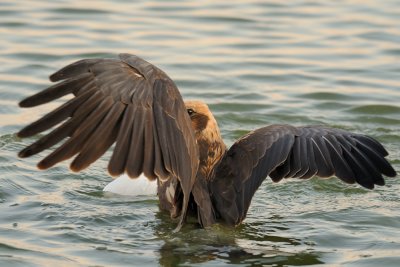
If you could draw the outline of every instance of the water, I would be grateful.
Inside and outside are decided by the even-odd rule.
[[[356,266],[398,266],[400,261],[400,179],[387,179],[387,186],[371,191],[343,184],[335,179],[326,180],[292,181],[276,184],[267,179],[256,194],[247,218],[242,226],[232,230],[219,225],[205,232],[189,222],[178,235],[170,233],[175,225],[165,213],[159,212],[157,198],[152,196],[134,198],[103,194],[102,189],[111,179],[105,172],[106,159],[102,159],[85,172],[73,174],[64,163],[43,173],[34,166],[43,155],[23,160],[17,158],[16,153],[25,145],[37,139],[20,140],[13,135],[19,128],[59,103],[51,104],[31,110],[20,110],[16,104],[20,99],[49,85],[47,76],[66,64],[82,58],[111,57],[120,52],[135,53],[164,69],[176,81],[185,99],[199,99],[208,102],[218,121],[227,145],[248,131],[270,123],[322,124],[368,134],[380,140],[390,153],[389,158],[396,170],[400,170],[400,1],[390,1],[276,1],[201,1],[169,2],[125,1],[4,1],[0,3],[0,228],[0,266],[144,266],[148,265],[221,266],[227,265],[254,266],[309,265],[318,264]]]

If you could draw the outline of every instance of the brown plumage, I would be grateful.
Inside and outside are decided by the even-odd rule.
[[[20,107],[31,107],[46,103],[68,94],[74,94],[73,98],[40,119],[25,127],[18,133],[18,137],[28,137],[47,130],[56,125],[56,128],[20,152],[19,157],[27,157],[38,153],[66,139],[64,143],[38,163],[39,169],[46,169],[62,161],[75,156],[70,166],[73,171],[79,171],[86,168],[100,157],[115,143],[114,150],[109,162],[108,170],[111,175],[118,176],[125,172],[133,179],[143,173],[150,179],[157,179],[160,208],[170,211],[171,217],[180,217],[177,230],[182,226],[189,206],[197,212],[200,225],[205,227],[219,221],[229,225],[239,225],[245,217],[254,193],[268,175],[275,183],[285,178],[296,178],[305,179],[315,176],[324,177],[335,176],[347,183],[357,183],[371,190],[376,185],[384,185],[383,175],[393,177],[397,174],[385,158],[389,154],[378,141],[365,135],[319,126],[294,127],[289,125],[271,125],[253,131],[238,139],[228,151],[221,137],[217,123],[207,105],[199,101],[184,102],[175,84],[165,73],[153,65],[134,55],[121,54],[118,59],[88,59],[79,61],[67,66],[50,76],[50,80],[58,83],[20,102]]]

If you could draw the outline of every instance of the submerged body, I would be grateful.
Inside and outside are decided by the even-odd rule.
[[[151,180],[157,180],[157,190],[161,209],[168,210],[173,218],[180,217],[177,231],[182,225],[189,208],[197,213],[199,224],[205,227],[219,221],[232,226],[240,224],[245,218],[254,194],[264,180],[269,176],[275,183],[287,177],[305,179],[315,176],[324,177],[335,176],[347,183],[357,183],[371,190],[376,185],[384,185],[383,175],[393,177],[397,174],[385,157],[389,154],[378,141],[365,135],[319,126],[294,127],[289,125],[272,125],[257,129],[240,138],[228,150],[223,141],[216,120],[205,103],[198,101],[188,101],[184,102],[176,86],[166,74],[153,65],[134,55],[121,54],[119,59],[91,59],[78,61],[49,76],[51,80],[61,82],[20,102],[20,107],[30,107],[42,104],[72,93],[75,97],[42,118],[24,128],[17,134],[21,137],[28,137],[58,125],[54,130],[20,152],[19,157],[27,157],[40,152],[66,139],[66,141],[38,164],[39,169],[46,169],[64,160],[76,156],[71,165],[72,171],[80,171],[102,156],[116,142],[108,168],[110,174],[116,176],[126,173],[133,179],[142,173]]]

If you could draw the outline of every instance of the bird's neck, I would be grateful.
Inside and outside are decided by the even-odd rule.
[[[208,180],[212,171],[217,163],[218,163],[225,153],[226,147],[221,137],[219,129],[217,124],[215,120],[209,122],[206,128],[201,132],[196,134],[196,137],[199,148],[200,155],[200,159],[199,170],[198,174]]]

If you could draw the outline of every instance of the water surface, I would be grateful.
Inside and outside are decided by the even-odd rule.
[[[23,160],[16,158],[17,151],[38,137],[21,140],[14,135],[21,127],[59,104],[54,103],[31,110],[18,109],[17,101],[49,85],[48,75],[65,65],[81,58],[112,57],[121,52],[137,54],[160,67],[174,79],[185,99],[200,99],[209,103],[228,145],[247,131],[272,123],[287,123],[295,125],[320,124],[368,134],[380,140],[390,153],[389,160],[400,171],[400,1],[290,1],[286,3],[279,1],[133,1],[3,1],[0,5],[0,262],[0,266],[177,266],[220,266],[229,265],[252,266],[310,265],[381,266],[398,266],[400,259],[400,184],[398,179],[388,179],[386,186],[370,191],[332,179],[328,180],[288,181],[274,185],[268,178],[255,195],[245,223],[236,229],[228,229],[218,225],[208,230],[197,229],[194,223],[188,223],[178,235],[170,233],[175,225],[157,206],[157,198],[151,196],[135,198],[104,194],[101,189],[111,180],[105,171],[107,156],[79,175],[69,172],[67,164],[61,164],[45,172],[38,171],[35,165],[44,154]]]

